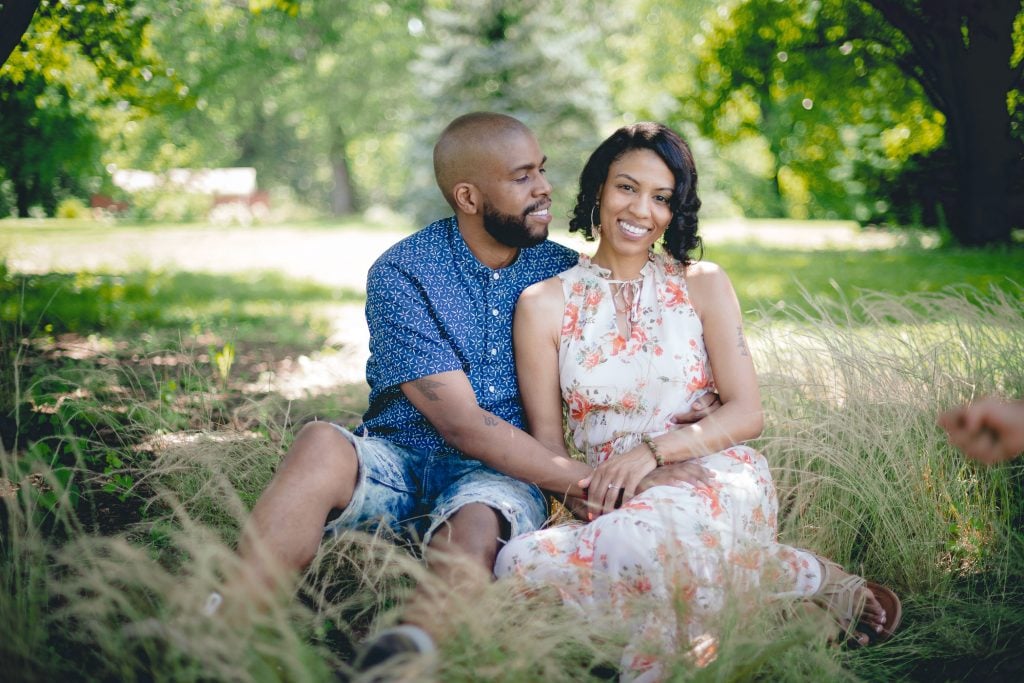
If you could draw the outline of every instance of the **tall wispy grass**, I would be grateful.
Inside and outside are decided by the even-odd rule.
[[[1024,548],[1020,528],[1024,507],[1020,464],[987,469],[968,463],[948,446],[934,422],[937,411],[984,393],[1024,394],[1024,304],[1020,295],[971,291],[900,297],[868,294],[851,301],[808,298],[807,306],[755,314],[748,326],[767,408],[768,428],[757,444],[772,463],[782,508],[782,540],[820,552],[898,591],[905,604],[904,628],[890,644],[858,651],[835,650],[813,634],[814,623],[755,613],[740,604],[723,614],[718,659],[699,669],[683,651],[665,656],[672,680],[891,680],[895,678],[964,678],[1010,664],[1024,634]],[[292,595],[268,596],[261,608],[230,587],[240,570],[234,548],[243,520],[282,456],[282,425],[263,414],[244,431],[200,425],[160,426],[114,445],[142,503],[139,516],[116,533],[99,534],[76,519],[68,483],[41,466],[30,480],[16,464],[26,453],[0,453],[0,476],[16,487],[3,490],[0,547],[0,663],[9,680],[325,680],[355,676],[350,667],[354,644],[375,628],[395,621],[414,586],[421,582],[444,594],[413,553],[380,537],[352,534],[327,541]],[[450,633],[436,663],[417,662],[402,674],[409,680],[577,681],[607,678],[630,634],[611,620],[583,623],[551,594],[526,595],[504,580],[467,596],[456,586],[445,613]],[[232,609],[213,619],[202,615],[202,605],[212,589],[223,590]],[[81,462],[78,492],[88,498],[93,482]]]
[[[854,670],[868,678],[887,678],[939,666],[955,678],[995,667],[1002,658],[1016,656],[1024,629],[1024,553],[1024,491],[1020,464],[990,469],[968,462],[949,446],[935,422],[938,412],[985,394],[1024,395],[1024,292],[960,290],[902,296],[868,293],[850,302],[809,298],[807,308],[762,314],[752,327],[768,423],[761,446],[772,464],[783,508],[782,537],[795,545],[812,548],[894,588],[903,598],[906,613],[904,630],[893,643],[850,659]]]

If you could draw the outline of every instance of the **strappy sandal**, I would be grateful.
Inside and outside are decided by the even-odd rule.
[[[890,589],[847,572],[839,564],[815,555],[823,569],[821,583],[817,591],[809,597],[810,601],[825,610],[841,629],[841,636],[846,644],[854,647],[884,642],[890,639],[898,627],[902,616],[901,600]],[[861,621],[867,598],[864,588],[871,592],[885,611],[886,621],[881,631],[876,631]],[[862,636],[867,636],[867,643],[863,642]]]

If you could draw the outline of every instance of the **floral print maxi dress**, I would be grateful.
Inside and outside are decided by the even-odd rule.
[[[747,446],[738,445],[698,460],[715,475],[709,485],[658,486],[643,492],[618,509],[591,522],[560,525],[516,537],[502,549],[494,569],[497,576],[516,575],[532,587],[550,586],[587,617],[616,620],[635,634],[621,661],[626,679],[653,680],[660,678],[657,649],[674,649],[708,638],[714,616],[722,609],[727,593],[754,590],[782,597],[807,595],[817,587],[821,569],[810,553],[776,543],[777,499],[765,457]],[[639,444],[642,433],[655,437],[677,427],[670,420],[702,394],[714,390],[699,317],[689,301],[683,266],[669,256],[654,253],[644,268],[628,340],[619,333],[609,283],[610,272],[581,255],[578,265],[560,275],[566,300],[559,348],[560,382],[574,444],[593,467]]]

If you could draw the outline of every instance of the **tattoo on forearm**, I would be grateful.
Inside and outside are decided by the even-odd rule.
[[[741,356],[749,356],[749,350],[741,326],[737,326],[737,345],[740,352]]]
[[[484,425],[491,427],[496,426],[500,424],[500,419],[491,413],[484,411]]]
[[[436,391],[445,385],[441,382],[427,378],[422,378],[420,379],[414,380],[413,384],[429,401],[438,401],[442,399]]]

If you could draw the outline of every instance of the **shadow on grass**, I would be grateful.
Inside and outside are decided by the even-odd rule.
[[[70,332],[113,336],[130,335],[143,331],[213,329],[218,332],[241,328],[247,336],[284,343],[302,343],[312,323],[323,317],[316,309],[329,304],[360,302],[365,298],[361,292],[289,279],[277,273],[265,272],[242,275],[222,275],[158,271],[138,271],[126,273],[57,273],[30,275],[12,273],[0,262],[0,322],[18,336]]]

